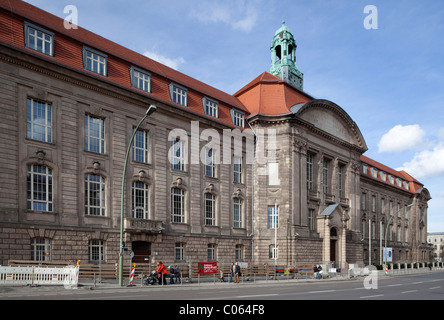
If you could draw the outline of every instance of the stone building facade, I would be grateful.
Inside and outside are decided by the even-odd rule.
[[[83,29],[65,29],[62,20],[24,2],[0,1],[0,68],[0,104],[3,116],[0,120],[0,133],[3,148],[0,160],[0,235],[1,265],[11,260],[117,262],[120,245],[120,227],[122,223],[126,260],[134,253],[134,261],[144,262],[162,259],[173,264],[214,260],[224,262],[241,261],[285,265],[332,262],[336,266],[346,268],[349,263],[365,264],[369,250],[366,243],[366,226],[381,223],[390,225],[395,234],[401,228],[400,241],[390,238],[390,245],[395,247],[395,258],[400,260],[423,261],[428,259],[426,236],[428,190],[406,173],[386,168],[363,156],[367,147],[358,127],[343,109],[331,101],[313,98],[303,91],[303,76],[296,66],[296,43],[290,30],[284,24],[276,33],[272,43],[272,73],[265,72],[234,94],[230,95]],[[130,150],[124,184],[123,222],[121,218],[122,174],[131,135],[151,104],[158,109],[142,122]],[[402,207],[414,203],[406,215],[392,218],[390,209],[368,209],[374,199]],[[364,164],[388,173],[400,180],[402,186],[373,178],[364,171]],[[259,141],[269,148],[275,142],[276,149],[264,150],[263,157],[258,157]],[[256,157],[248,158],[255,145]]]

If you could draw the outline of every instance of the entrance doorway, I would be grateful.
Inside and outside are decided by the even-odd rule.
[[[330,260],[333,265],[334,266],[335,266],[336,258],[336,248],[338,236],[337,235],[337,229],[334,227],[330,229]]]
[[[150,242],[140,241],[136,241],[132,243],[132,251],[134,252],[134,256],[132,260],[132,262],[137,263],[148,263],[150,262],[151,250],[151,244]]]

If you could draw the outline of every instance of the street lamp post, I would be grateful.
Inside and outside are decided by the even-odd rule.
[[[388,229],[392,220],[395,215],[397,215],[400,210],[402,210],[402,208],[399,208],[396,213],[390,216],[390,218],[387,224],[385,232],[385,236],[384,241],[385,239],[385,244],[384,249],[385,247],[384,260],[384,266],[388,265],[387,264],[387,235]],[[413,205],[413,203],[405,207],[406,208],[412,207]]]
[[[121,205],[120,228],[120,239],[119,262],[119,286],[123,286],[123,252],[124,248],[123,243],[123,237],[124,215],[124,198],[125,184],[125,180],[127,165],[128,160],[134,138],[140,126],[146,118],[156,111],[157,107],[154,105],[150,105],[143,118],[139,122],[137,126],[133,131],[131,138],[129,142],[126,154],[124,165],[122,178],[121,195]]]

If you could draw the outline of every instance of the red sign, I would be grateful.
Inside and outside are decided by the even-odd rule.
[[[217,273],[217,262],[198,262],[198,274],[213,274]]]

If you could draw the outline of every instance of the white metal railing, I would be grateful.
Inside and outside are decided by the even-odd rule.
[[[29,267],[13,266],[0,266],[0,285],[7,285],[11,286],[24,285],[63,285],[66,287],[76,287],[78,283],[79,265],[76,266],[58,267],[41,267],[33,266]]]

